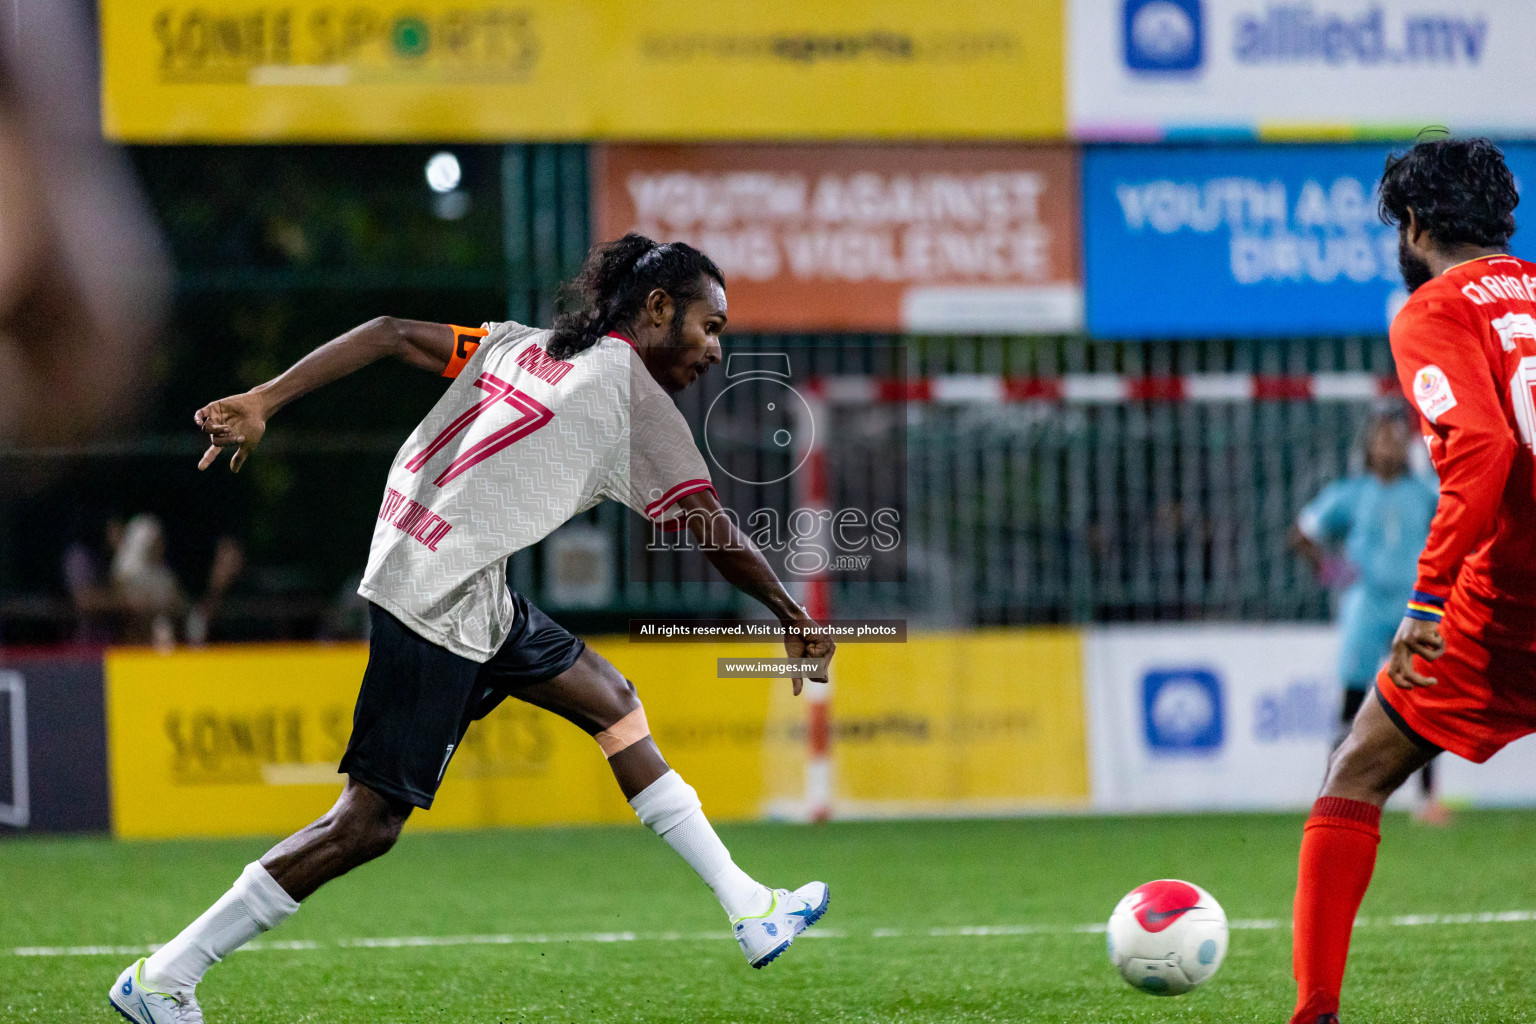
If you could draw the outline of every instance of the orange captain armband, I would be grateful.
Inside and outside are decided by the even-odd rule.
[[[449,325],[454,333],[454,344],[452,354],[441,376],[449,378],[456,378],[462,370],[464,366],[477,349],[480,343],[479,339],[483,339],[489,332],[483,328],[470,328],[453,325]]]

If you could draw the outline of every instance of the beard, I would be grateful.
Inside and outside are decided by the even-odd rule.
[[[668,330],[667,341],[668,345],[680,349],[686,346],[684,335],[685,320],[681,310],[677,310],[674,314]]]
[[[1400,238],[1398,258],[1399,268],[1407,290],[1411,293],[1434,278],[1433,272],[1426,260],[1409,247],[1405,239]]]
[[[666,381],[663,385],[669,392],[678,393],[687,388],[691,382],[689,372],[695,361],[688,349],[685,337],[685,322],[682,314],[676,313],[668,330],[664,344],[660,350],[662,357],[667,360]]]

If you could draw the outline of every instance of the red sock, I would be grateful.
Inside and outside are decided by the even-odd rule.
[[[1291,1024],[1316,1024],[1318,1016],[1337,1012],[1353,923],[1373,870],[1379,838],[1380,808],[1365,802],[1325,796],[1316,802],[1304,831],[1299,860],[1299,875],[1294,907],[1293,968],[1298,985],[1298,1000]]]

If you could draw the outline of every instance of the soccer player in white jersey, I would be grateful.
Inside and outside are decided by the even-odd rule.
[[[668,393],[682,391],[717,362],[728,313],[723,275],[705,255],[683,243],[660,244],[634,234],[593,250],[569,291],[581,304],[543,331],[507,321],[475,330],[388,318],[373,320],[322,346],[269,383],[202,408],[195,420],[211,441],[200,469],[232,447],[231,469],[238,471],[264,433],[267,420],[291,400],[389,355],[455,381],[401,448],[391,468],[360,593],[371,602],[370,654],[344,759],[345,788],[332,810],[249,865],[227,893],[167,945],[124,970],[111,990],[112,1005],[136,1024],[191,1024],[203,1021],[194,990],[209,966],[291,915],[319,886],[388,851],[414,807],[428,808],[469,724],[510,696],[560,714],[593,736],[636,814],[688,862],[717,895],[750,966],[763,967],[824,914],[828,887],[815,881],[793,891],[768,889],[738,868],[704,816],[696,791],[670,770],[650,735],[637,691],[615,668],[506,585],[506,559],[607,497],[620,501],[661,525],[687,526],[723,577],[767,606],[785,626],[789,655],[821,660],[820,682],[835,646],[789,595],[761,554],[722,511],[690,431]]]

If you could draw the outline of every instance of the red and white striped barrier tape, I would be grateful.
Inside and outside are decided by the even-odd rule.
[[[807,386],[833,404],[862,404],[904,401],[918,403],[957,404],[1038,401],[1078,404],[1117,404],[1129,402],[1190,402],[1211,403],[1271,400],[1366,401],[1400,393],[1397,379],[1365,373],[1338,372],[1306,375],[1222,374],[1191,374],[1172,376],[1140,376],[1095,373],[1067,374],[1056,377],[1014,377],[986,374],[964,374],[905,379],[862,376],[833,376],[811,380]]]

